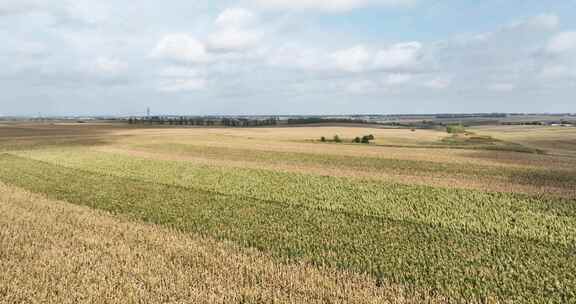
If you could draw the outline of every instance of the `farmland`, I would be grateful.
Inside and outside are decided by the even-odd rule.
[[[148,299],[153,302],[324,303],[421,303],[486,302],[575,303],[576,297],[576,128],[507,126],[473,128],[468,135],[453,136],[441,130],[384,129],[341,126],[266,128],[205,128],[128,126],[119,124],[16,124],[0,125],[0,265],[0,302],[103,302],[128,303]],[[353,144],[351,139],[369,134],[375,137],[370,144]],[[342,137],[343,143],[321,142],[320,137]]]

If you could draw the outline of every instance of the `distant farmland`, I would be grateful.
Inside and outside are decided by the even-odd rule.
[[[444,130],[383,129],[339,126],[276,128],[201,128],[142,126],[115,124],[18,124],[0,125],[0,295],[0,302],[82,302],[131,303],[146,299],[151,302],[264,303],[497,303],[501,302],[576,303],[576,128],[537,126],[495,126],[470,128],[450,135]],[[355,143],[355,137],[372,136],[368,143]]]

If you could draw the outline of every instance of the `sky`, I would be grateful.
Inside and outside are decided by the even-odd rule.
[[[519,113],[576,112],[576,0],[220,0],[120,1],[114,0],[0,0],[0,115],[143,115],[149,106],[153,114],[208,115],[357,114],[512,112]]]

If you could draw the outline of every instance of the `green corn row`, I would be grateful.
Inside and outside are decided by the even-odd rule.
[[[142,179],[64,167],[49,163],[8,155],[0,155],[0,181],[41,193],[53,198],[129,216],[137,220],[159,224],[220,239],[231,240],[243,246],[252,247],[267,252],[282,261],[306,261],[313,264],[357,271],[371,274],[380,282],[391,282],[403,284],[409,288],[428,287],[452,298],[456,302],[480,301],[489,298],[520,302],[565,303],[576,301],[576,249],[573,243],[548,242],[537,238],[528,238],[445,227],[391,216],[377,216],[354,209],[337,208],[263,199],[234,193],[227,193]],[[573,211],[568,206],[552,210],[541,210],[573,218]],[[420,192],[420,200],[426,200],[425,192]],[[150,163],[149,171],[159,168]]]
[[[573,199],[545,198],[519,194],[486,192],[460,189],[449,189],[388,183],[365,180],[310,175],[251,169],[194,165],[184,162],[138,159],[122,155],[76,150],[69,151],[48,151],[27,153],[29,157],[63,166],[97,173],[210,191],[315,208],[353,213],[359,215],[410,221],[451,229],[527,238],[568,245],[576,242],[576,204]]]

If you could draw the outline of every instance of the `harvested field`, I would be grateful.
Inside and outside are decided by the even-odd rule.
[[[527,146],[546,150],[550,154],[572,158],[576,157],[576,128],[572,127],[552,127],[530,126],[503,126],[499,127],[478,127],[473,129],[482,134],[490,135],[500,139],[519,143]]]

